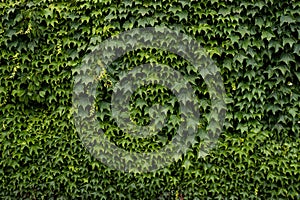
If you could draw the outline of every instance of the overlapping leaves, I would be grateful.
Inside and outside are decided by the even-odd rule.
[[[300,39],[299,22],[299,2],[295,1],[170,1],[87,1],[83,2],[39,1],[0,1],[0,114],[0,127],[1,131],[0,146],[0,196],[6,199],[68,199],[72,198],[127,199],[170,199],[183,195],[185,199],[200,199],[204,198],[221,199],[227,198],[236,199],[299,199],[299,158],[300,106],[299,43]],[[227,112],[224,132],[219,139],[218,147],[204,159],[197,159],[197,145],[177,162],[166,168],[153,173],[139,175],[123,173],[109,169],[94,159],[84,150],[71,122],[72,116],[71,102],[73,69],[89,50],[90,45],[95,45],[109,37],[130,29],[156,25],[166,25],[195,37],[207,51],[221,70],[227,96]],[[103,97],[111,91],[109,85],[114,83],[114,74],[147,61],[169,62],[174,68],[187,74],[191,82],[196,82],[196,93],[201,98],[202,113],[209,112],[208,92],[204,83],[200,80],[187,63],[180,61],[174,55],[157,52],[142,51],[129,53],[99,84],[99,95]],[[151,100],[162,100],[173,106],[177,102],[156,93],[161,93],[158,86],[146,88],[142,88],[136,92],[132,100],[132,118],[138,120],[143,113],[147,122],[147,115],[140,110],[148,106],[148,99],[141,98],[147,88],[152,96],[146,93]],[[109,115],[109,104],[103,101],[96,114],[105,122]],[[117,134],[116,130],[104,123],[112,135]],[[173,124],[167,127],[170,131],[176,126],[176,117]],[[205,119],[202,124],[207,125]]]

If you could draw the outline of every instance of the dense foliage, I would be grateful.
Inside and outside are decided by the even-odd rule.
[[[70,1],[36,0],[28,1],[2,0],[0,4],[0,132],[0,197],[6,199],[175,199],[299,199],[300,191],[300,137],[300,55],[300,2],[296,0],[275,1],[271,0],[218,0],[208,1],[170,0],[156,1],[128,0],[124,1],[102,0]],[[198,156],[197,144],[191,147],[190,151],[168,167],[149,173],[127,173],[109,168],[90,155],[82,143],[75,129],[73,118],[72,97],[76,68],[93,47],[108,38],[126,30],[151,26],[165,26],[191,36],[199,41],[221,72],[225,88],[227,111],[223,131],[215,148],[205,157]],[[120,73],[147,62],[160,63],[171,66],[189,79],[197,95],[202,102],[200,110],[203,115],[199,127],[208,125],[205,116],[210,110],[209,92],[205,83],[187,61],[169,52],[148,48],[129,52],[109,66],[99,79],[96,113],[108,137],[117,145],[129,151],[150,151],[165,144],[160,134],[147,140],[135,140],[124,135],[110,120],[110,100],[113,86],[118,82]],[[156,102],[165,103],[170,118],[162,133],[171,138],[175,135],[178,124],[178,103],[174,95],[166,88],[154,84],[137,89],[132,96],[131,116],[134,122],[141,125],[148,124],[150,120],[149,107]]]

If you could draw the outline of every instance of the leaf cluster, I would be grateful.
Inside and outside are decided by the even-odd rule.
[[[50,0],[12,0],[0,2],[0,188],[0,197],[6,199],[177,199],[182,196],[186,199],[299,199],[300,177],[300,136],[300,52],[300,1],[246,0],[207,1],[169,0],[155,1],[134,0],[115,1],[109,0],[66,1]],[[221,72],[226,92],[227,113],[223,131],[215,148],[205,157],[201,156],[201,131],[195,139],[196,143],[178,161],[155,172],[141,174],[125,173],[109,168],[90,155],[83,145],[75,129],[72,108],[73,78],[81,72],[76,71],[84,56],[91,52],[94,46],[109,38],[132,28],[140,28],[149,26],[166,26],[192,36],[200,43]],[[180,120],[179,102],[169,89],[158,84],[151,84],[134,91],[130,101],[130,115],[133,122],[139,125],[148,125],[151,121],[151,107],[157,104],[165,106],[165,116],[159,116],[157,121],[167,121],[159,134],[148,138],[135,138],[121,130],[112,119],[110,103],[114,85],[118,82],[121,74],[145,63],[159,63],[171,66],[185,76],[192,86],[199,101],[201,117],[198,123],[200,128],[205,129],[211,106],[207,86],[201,77],[190,63],[174,54],[156,49],[143,49],[129,52],[109,66],[99,79],[95,113],[101,127],[113,143],[129,151],[141,152],[158,150],[168,143],[174,136]]]

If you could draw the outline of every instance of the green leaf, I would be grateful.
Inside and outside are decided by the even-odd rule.
[[[295,23],[296,21],[296,20],[292,18],[292,17],[288,15],[283,15],[285,16],[281,16],[280,19],[280,25],[281,27],[284,23],[288,23],[286,24],[288,25],[292,23]]]
[[[295,44],[294,47],[294,49],[293,53],[297,54],[295,55],[300,55],[300,44]]]
[[[264,18],[258,17],[256,18],[255,19],[255,25],[256,25],[261,29],[264,25],[265,23],[263,19]]]
[[[187,170],[192,166],[192,164],[189,160],[185,160],[183,164],[182,165],[183,169],[184,167],[186,171]]]
[[[137,108],[142,109],[144,109],[142,108],[147,106],[147,102],[146,101],[142,99],[138,99],[135,103]]]
[[[300,82],[300,72],[294,72],[296,76],[297,77],[299,82]]]
[[[262,9],[265,5],[266,4],[262,1],[256,1],[256,4],[255,2],[254,7],[258,7],[260,11],[261,9],[262,11]]]
[[[279,41],[275,40],[271,40],[269,44],[269,48],[274,48],[275,49],[275,53],[279,51],[281,48],[282,50],[282,46],[283,47]]]
[[[292,45],[296,43],[294,39],[292,38],[288,38],[284,37],[283,40],[283,46],[286,46],[284,45],[289,44],[290,47],[292,47],[294,46]]]
[[[262,39],[267,39],[267,41],[269,41],[274,37],[275,37],[274,33],[273,33],[270,31],[262,31]]]
[[[290,54],[286,53],[283,53],[280,58],[280,61],[284,62],[287,66],[288,64],[289,66],[290,62],[295,62],[294,56]]]
[[[7,92],[4,87],[1,87],[0,85],[0,94],[3,93],[4,93],[4,96]]]
[[[219,12],[217,13],[220,15],[225,16],[230,15],[231,11],[231,8],[230,7],[226,7],[224,8],[220,8]]]
[[[47,8],[43,10],[43,17],[44,15],[46,19],[47,18],[50,16],[50,18],[53,18],[53,9],[51,9]]]
[[[298,112],[298,109],[296,108],[288,108],[288,112],[292,115],[293,118],[295,118]]]
[[[188,12],[185,10],[183,10],[175,14],[175,16],[179,17],[179,22],[181,22],[183,20],[187,21],[188,19]]]
[[[41,98],[45,97],[46,92],[44,91],[40,91],[39,94],[39,96],[43,97]]]

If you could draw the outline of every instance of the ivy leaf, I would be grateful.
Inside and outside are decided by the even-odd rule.
[[[296,22],[295,19],[294,20],[291,16],[287,15],[283,15],[285,16],[281,16],[280,19],[280,26],[281,26],[285,23],[289,24],[288,25],[292,23],[295,23]]]
[[[260,9],[258,10],[262,10],[262,9],[265,5],[266,4],[262,1],[258,1],[253,5],[256,6]]]
[[[146,101],[142,99],[138,99],[135,104],[136,104],[136,105],[139,109],[143,109],[142,108],[147,106],[147,102]]]
[[[39,94],[42,98],[45,97],[46,91],[40,91]]]
[[[142,16],[146,16],[144,15],[148,14],[149,10],[145,8],[140,8],[138,11],[138,13],[142,15]]]
[[[299,83],[300,81],[300,72],[295,72],[296,78],[297,76]]]
[[[227,8],[220,8],[220,10],[218,12],[219,15],[225,16],[230,15],[231,11],[231,8],[229,7],[225,7]]]
[[[298,109],[296,108],[289,108],[288,111],[292,116],[294,118],[295,118],[298,112]]]
[[[176,14],[176,13],[181,11],[182,10],[180,6],[172,6],[174,5],[170,6],[169,11],[174,14]]]
[[[247,27],[241,26],[243,27],[239,27],[238,30],[238,31],[241,35],[243,37],[246,35],[250,35],[249,31]]]
[[[286,53],[283,53],[281,56],[280,61],[284,62],[286,65],[289,65],[290,62],[294,62],[295,60],[294,61],[294,56],[290,54]]]
[[[274,37],[275,37],[274,33],[273,33],[269,31],[262,31],[262,39],[267,39],[267,41],[269,41]]]
[[[183,169],[184,167],[186,171],[187,170],[192,166],[192,164],[189,160],[185,160],[183,164],[182,165]]]
[[[273,48],[271,47],[275,48],[275,53],[279,51],[281,48],[282,50],[282,46],[279,41],[273,40],[271,42],[270,40],[269,47],[269,48]]]
[[[11,40],[12,36],[13,36],[17,34],[17,30],[15,29],[9,29],[8,31],[7,29],[6,36],[8,36]]]
[[[294,49],[293,53],[297,54],[295,55],[300,55],[300,44],[295,44],[294,47]]]
[[[256,25],[261,29],[264,25],[265,24],[263,19],[261,17],[257,17],[256,19],[255,17],[255,25]]]
[[[1,87],[0,85],[0,94],[3,93],[4,93],[4,96],[7,92],[4,87]]]
[[[44,15],[46,19],[47,18],[50,16],[50,18],[53,18],[53,9],[51,9],[47,8],[43,10],[43,17]]]
[[[181,22],[183,20],[187,21],[188,17],[188,12],[186,10],[182,10],[182,11],[175,14],[175,16],[179,17],[179,22]]]
[[[290,47],[294,46],[292,45],[295,44],[295,40],[292,38],[288,38],[284,37],[283,40],[283,46],[286,46],[284,45],[289,44]]]

